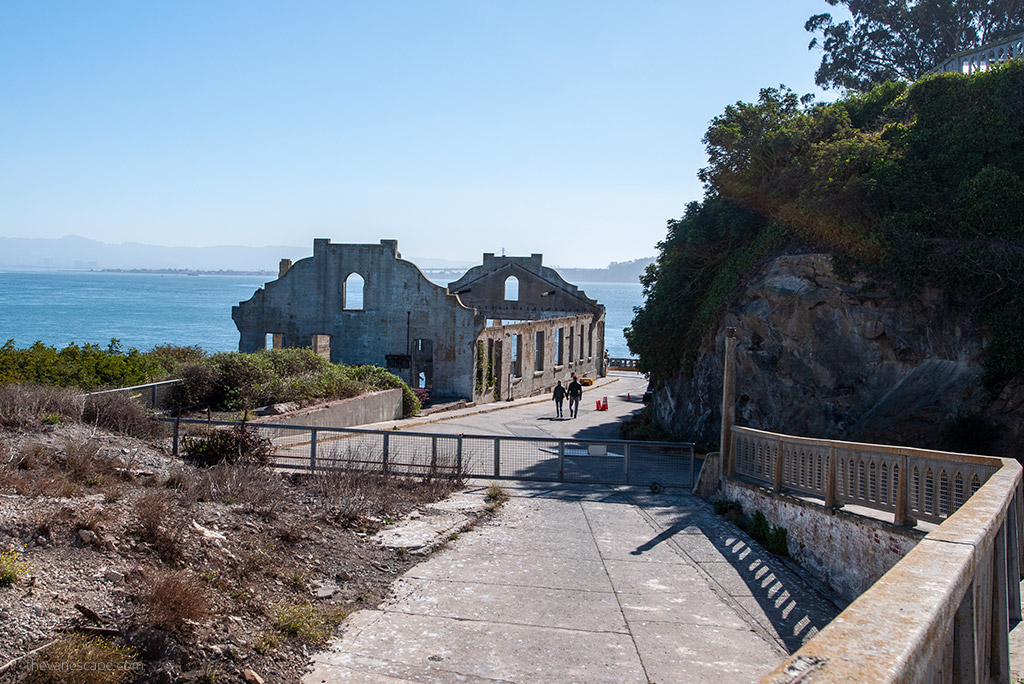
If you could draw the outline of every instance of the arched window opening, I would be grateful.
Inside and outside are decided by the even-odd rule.
[[[345,279],[342,290],[342,308],[345,310],[364,310],[364,280],[362,276],[357,273],[352,273]]]
[[[507,301],[519,301],[519,282],[517,277],[513,276],[509,276],[505,281],[504,288],[504,299]]]

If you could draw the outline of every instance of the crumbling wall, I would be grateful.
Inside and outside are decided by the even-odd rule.
[[[413,386],[419,386],[421,375],[438,396],[469,397],[473,392],[473,358],[465,353],[485,325],[485,319],[423,275],[415,265],[400,258],[395,240],[382,240],[379,245],[332,244],[326,239],[314,240],[314,254],[284,270],[283,275],[256,292],[251,299],[234,307],[232,316],[240,332],[240,351],[251,352],[267,347],[267,336],[280,335],[280,347],[311,347],[316,337],[318,351],[328,356],[332,362],[356,365],[369,364],[387,367]],[[361,299],[356,296],[361,277]]]

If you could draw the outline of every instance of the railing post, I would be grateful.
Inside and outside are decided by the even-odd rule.
[[[1007,537],[1006,530],[1007,520],[1004,519],[994,540],[992,549],[994,570],[993,575],[992,602],[991,659],[991,673],[993,681],[1010,682],[1010,666],[1008,646],[1009,621],[1007,557]]]
[[[382,468],[384,473],[387,474],[389,470],[389,442],[390,434],[385,431],[382,435]]]
[[[317,446],[317,430],[313,428],[311,429],[310,444],[310,471],[314,473],[316,468]]]
[[[783,487],[783,476],[784,458],[783,443],[781,439],[776,442],[776,451],[774,465],[773,490],[776,492],[781,492]]]
[[[630,478],[629,474],[630,472],[631,446],[628,442],[624,444],[623,476],[625,484],[629,484]]]
[[[463,472],[463,433],[460,433],[457,438],[457,460],[456,464],[457,472],[460,476]]]
[[[437,448],[438,440],[437,436],[431,436],[431,471],[436,473],[437,466],[438,452]]]
[[[735,419],[735,401],[734,372],[736,336],[736,327],[726,327],[723,375],[723,388],[720,448],[722,454],[725,475],[731,476],[735,474],[735,464],[731,441],[731,432]]]
[[[835,508],[837,501],[836,472],[837,468],[836,457],[836,448],[832,447],[829,452],[826,472],[825,487],[825,499],[824,504],[826,508]]]
[[[494,478],[500,477],[500,438],[495,437],[494,440],[493,471]]]
[[[558,478],[561,482],[564,478],[564,460],[565,444],[564,440],[559,440],[558,445]]]
[[[691,492],[692,494],[696,486],[696,482],[695,479],[696,475],[695,470],[695,448],[692,443],[689,447],[690,469],[690,478]]]
[[[900,466],[896,494],[894,520],[894,524],[898,526],[910,526],[916,523],[908,516],[908,492],[910,479],[909,476],[909,458],[907,454],[899,454]]]

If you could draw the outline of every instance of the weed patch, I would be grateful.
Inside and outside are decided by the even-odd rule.
[[[31,569],[29,564],[21,560],[21,556],[19,552],[13,550],[0,553],[0,586],[9,586],[15,583],[25,574]]]
[[[25,666],[27,672],[23,681],[29,684],[116,684],[133,679],[142,671],[142,665],[136,661],[134,651],[116,640],[73,634],[66,634],[58,639],[54,644],[39,654]]]

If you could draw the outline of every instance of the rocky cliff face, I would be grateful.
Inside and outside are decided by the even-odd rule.
[[[737,424],[796,435],[969,451],[1007,456],[1024,456],[1024,383],[1014,382],[995,398],[982,387],[981,353],[987,342],[986,331],[973,325],[968,316],[951,311],[941,294],[932,290],[901,301],[862,280],[844,281],[836,275],[826,254],[780,256],[766,265],[726,314],[721,327],[736,326],[738,333],[736,376]],[[655,411],[659,422],[698,441],[718,442],[720,422],[723,330],[719,329],[702,344],[690,379],[681,374],[656,392]]]

